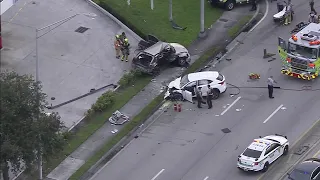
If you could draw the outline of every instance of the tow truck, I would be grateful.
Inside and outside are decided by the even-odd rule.
[[[288,43],[282,38],[278,36],[278,51],[282,64],[281,73],[285,75],[305,80],[312,80],[318,77],[320,72],[320,24],[311,23],[298,32],[290,37]]]

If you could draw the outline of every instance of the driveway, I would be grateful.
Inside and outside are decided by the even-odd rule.
[[[103,180],[107,177],[113,180],[121,180],[130,178],[132,180],[169,180],[254,180],[260,177],[261,173],[246,173],[236,169],[237,157],[255,138],[276,133],[286,135],[291,143],[295,142],[312,124],[320,118],[318,107],[320,106],[320,100],[317,98],[319,91],[295,91],[289,90],[283,91],[275,90],[275,99],[269,99],[267,88],[241,88],[239,94],[237,89],[230,86],[227,92],[214,102],[213,109],[208,110],[205,104],[202,109],[197,109],[195,104],[184,102],[182,106],[182,112],[174,112],[172,107],[166,111],[136,139],[132,141],[94,176],[91,180]],[[215,65],[212,69],[219,71],[226,76],[227,83],[242,87],[266,87],[267,78],[272,74],[281,88],[300,90],[303,86],[310,86],[314,89],[320,89],[319,79],[311,82],[303,81],[285,76],[280,73],[281,63],[277,54],[277,39],[279,35],[287,40],[290,36],[290,30],[294,28],[295,23],[289,26],[278,26],[273,23],[272,16],[276,11],[276,2],[270,5],[269,13],[261,24],[247,36],[233,52],[225,58],[229,59]],[[306,20],[309,8],[308,4],[293,0],[296,14],[294,22]],[[248,81],[248,74],[251,72],[261,73],[261,79],[256,81]],[[270,53],[275,53],[275,60],[263,59],[263,52],[264,48]],[[230,93],[238,94],[230,97]]]
[[[65,22],[44,29],[39,32],[37,36],[43,36],[38,39],[39,76],[43,86],[43,90],[48,96],[48,102],[54,106],[87,93],[94,88],[96,89],[112,83],[115,84],[121,77],[131,67],[130,63],[123,62],[115,58],[115,54],[113,46],[114,36],[123,31],[119,25],[83,0],[48,0],[44,1],[36,0],[20,0],[2,15],[2,35],[4,48],[1,52],[1,70],[7,69],[14,70],[21,74],[31,74],[35,76],[36,58],[35,48],[36,28],[40,28],[69,17],[78,13],[80,14]],[[106,89],[104,90],[60,107],[52,110],[58,112],[68,128],[77,123],[96,100]],[[126,32],[133,50],[137,47],[138,40],[134,39],[132,35]],[[80,27],[90,28],[82,33],[74,31]],[[52,96],[56,100],[51,100]]]

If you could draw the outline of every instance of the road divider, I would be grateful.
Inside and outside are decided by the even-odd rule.
[[[159,175],[160,177],[160,174],[166,169],[163,169],[157,173],[151,180],[155,180]]]
[[[222,116],[223,115],[234,105],[241,99],[241,96],[240,96],[233,102],[231,102],[233,103],[229,105],[220,115]]]
[[[263,123],[265,123],[269,121],[283,106],[283,104],[281,104],[273,113],[272,111],[272,115],[271,113],[268,118],[266,120],[265,119]]]

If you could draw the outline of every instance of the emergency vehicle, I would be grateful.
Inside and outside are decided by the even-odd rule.
[[[259,139],[254,139],[252,143],[248,146],[242,154],[238,156],[237,167],[242,170],[247,171],[261,171],[266,172],[268,169],[270,164],[271,164],[280,157],[287,154],[289,150],[289,143],[286,136],[275,134],[276,135],[271,135],[263,137],[257,138]]]
[[[281,73],[290,76],[297,78],[306,80],[310,80],[314,79],[319,76],[320,70],[320,24],[311,23],[297,33],[291,36],[288,43],[284,39],[280,37],[278,39],[278,51],[280,58],[282,61],[282,66]]]

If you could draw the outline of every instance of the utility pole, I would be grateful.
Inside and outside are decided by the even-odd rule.
[[[155,9],[154,8],[154,0],[150,0],[151,2],[151,10]]]
[[[205,36],[204,23],[204,0],[200,0],[200,31],[199,35],[200,37],[204,37]]]
[[[173,21],[172,8],[172,0],[169,0],[169,20],[172,21]]]

